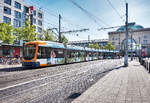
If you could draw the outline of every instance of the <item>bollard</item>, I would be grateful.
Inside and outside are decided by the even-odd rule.
[[[150,61],[149,64],[148,73],[150,73]]]
[[[149,71],[149,60],[147,63],[147,71]]]
[[[146,70],[148,70],[148,61],[146,61]]]
[[[142,64],[144,67],[144,60],[142,58],[141,62],[142,60]]]
[[[146,60],[144,60],[144,66],[146,70]]]

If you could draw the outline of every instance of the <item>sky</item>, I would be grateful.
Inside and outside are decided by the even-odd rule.
[[[89,31],[66,34],[62,34],[66,36],[69,41],[73,41],[88,40],[88,35],[90,36],[90,40],[97,39],[108,39],[108,32],[113,31],[114,31],[118,28],[98,31],[97,29],[124,25],[125,23],[125,14],[126,10],[125,6],[125,2],[127,2],[129,7],[129,22],[137,22],[135,23],[141,25],[146,28],[150,26],[150,0],[73,0],[75,2],[91,14],[92,14],[92,18],[90,17],[84,12],[76,6],[74,5],[70,2],[71,0],[25,0],[25,2],[31,5],[34,5],[35,8],[41,9],[44,13],[44,28],[58,28],[58,24],[59,18],[58,20],[58,16],[60,13],[62,17],[61,22],[62,29],[61,30],[62,32],[72,30],[89,29]]]

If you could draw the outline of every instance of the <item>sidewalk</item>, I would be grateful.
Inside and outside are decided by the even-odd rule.
[[[73,103],[150,103],[150,74],[148,74],[144,67],[140,65],[137,61],[131,61],[133,62],[129,62],[129,67],[123,67],[119,69],[114,70],[109,73],[101,79],[95,84],[86,91],[79,97],[72,102]]]

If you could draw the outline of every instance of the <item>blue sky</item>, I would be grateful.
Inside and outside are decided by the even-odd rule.
[[[123,25],[126,23],[119,17],[121,16],[124,20],[125,18],[125,0],[113,0],[109,0],[112,4],[119,14],[120,15],[118,15],[108,2],[107,0],[73,0],[85,9],[100,19],[100,20],[97,19],[96,23],[91,19],[82,11],[74,5],[68,0],[25,0],[25,2],[30,3],[28,4],[33,5],[37,8],[42,8],[40,9],[44,11],[44,26],[45,28],[49,27],[51,28],[58,27],[58,14],[62,14],[62,31],[74,30],[78,30],[84,28],[88,28],[91,30],[86,32],[82,32],[68,34],[64,34],[69,40],[70,41],[86,40],[88,39],[88,35],[90,35],[90,39],[99,39],[108,38],[107,32],[108,33],[109,31],[113,31],[116,29],[111,29],[103,31],[97,31],[98,28],[105,27],[116,26]],[[139,24],[145,27],[150,27],[150,0],[126,0],[128,2],[129,8],[129,22],[136,22],[136,24]],[[78,35],[78,36],[75,35],[79,34]]]

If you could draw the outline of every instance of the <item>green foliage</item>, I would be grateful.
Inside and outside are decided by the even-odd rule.
[[[25,26],[21,28],[21,27],[15,29],[15,35],[19,38],[17,39],[22,40],[20,39],[30,41],[38,40],[38,36],[37,38],[38,35],[35,31],[35,26],[30,24],[30,22],[28,19],[25,23]]]
[[[111,50],[115,50],[115,46],[113,45],[111,44],[113,43],[108,42],[106,46],[104,46],[104,49]]]
[[[67,44],[68,42],[68,40],[63,34],[62,36],[61,40],[62,38],[62,43]]]
[[[51,31],[49,30],[51,29],[47,29],[42,31],[42,35],[41,40],[50,41],[56,41],[56,35]]]
[[[4,43],[13,44],[14,42],[15,36],[13,34],[14,27],[11,25],[11,23],[6,24],[8,23],[0,23],[0,41],[1,39]]]
[[[96,44],[89,44],[90,49],[91,48],[100,49],[100,47],[98,43],[94,43]]]

